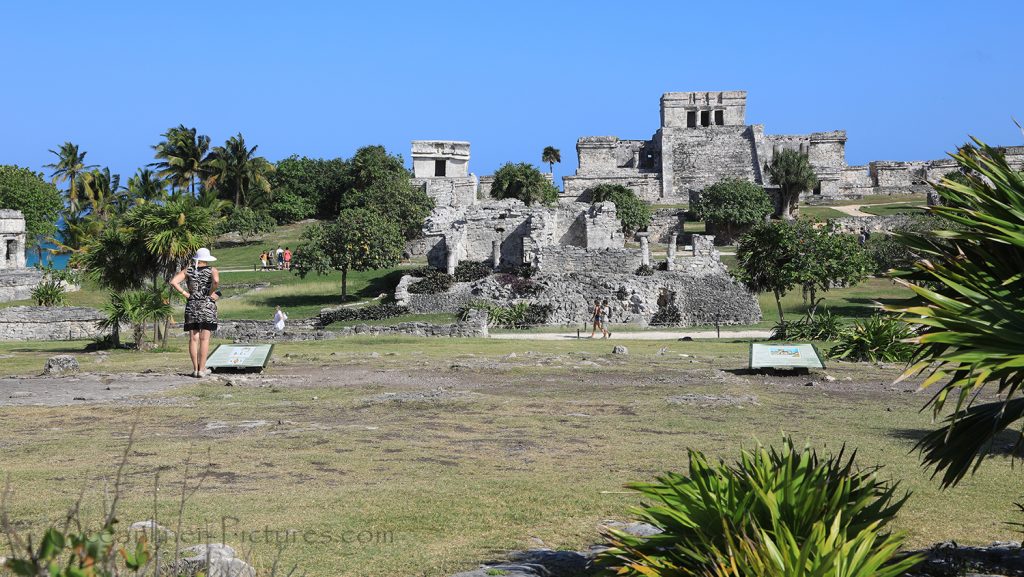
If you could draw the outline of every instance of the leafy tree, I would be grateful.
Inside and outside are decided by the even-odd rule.
[[[163,133],[164,140],[153,147],[157,161],[149,166],[157,167],[160,178],[169,180],[173,190],[189,190],[192,196],[196,196],[196,182],[206,174],[209,162],[210,138],[205,135],[197,134],[197,128],[188,128],[182,124]]]
[[[212,186],[223,192],[222,196],[233,197],[235,208],[245,205],[258,205],[261,201],[270,202],[272,198],[272,191],[268,175],[274,171],[274,165],[264,158],[255,155],[258,145],[248,148],[241,133],[227,140],[224,146],[214,147],[208,162],[209,170],[207,185]]]
[[[63,204],[60,194],[54,185],[44,180],[43,175],[22,167],[7,165],[0,165],[0,208],[19,210],[25,216],[27,245],[39,247],[48,238],[53,236],[57,231],[56,223]]]
[[[115,346],[120,346],[119,329],[121,324],[131,324],[136,350],[142,350],[145,340],[145,331],[146,323],[151,321],[155,324],[170,317],[173,308],[166,301],[162,292],[154,290],[129,290],[120,292],[110,292],[110,302],[104,307],[107,316],[98,323],[102,329],[110,330]]]
[[[780,187],[780,196],[778,206],[775,214],[776,218],[791,219],[795,218],[800,193],[813,189],[817,185],[818,180],[810,164],[807,156],[797,151],[789,149],[783,149],[771,162],[767,170],[773,183]]]
[[[434,201],[421,189],[410,184],[411,173],[405,168],[401,155],[389,155],[383,146],[367,146],[359,149],[349,162],[349,173],[345,191],[341,198],[340,206],[342,210],[353,208],[368,208],[396,221],[406,239],[416,238],[420,233],[423,222],[433,209]]]
[[[79,178],[81,174],[95,167],[95,165],[86,165],[84,160],[87,153],[79,150],[79,146],[67,141],[57,151],[49,150],[52,154],[57,155],[58,161],[44,166],[53,170],[52,176],[54,185],[67,181],[68,185],[67,195],[71,211],[76,211],[78,202],[77,194]]]
[[[609,201],[615,204],[617,216],[621,220],[623,232],[628,235],[647,228],[650,223],[651,213],[650,205],[639,198],[633,190],[622,185],[605,183],[594,187],[590,192],[593,203]]]
[[[772,200],[761,186],[747,180],[730,178],[718,182],[704,189],[695,204],[691,207],[698,219],[702,220],[714,230],[719,241],[724,244],[728,244],[752,226],[764,221],[765,217],[773,212]]]
[[[751,292],[772,292],[777,304],[780,322],[784,322],[784,314],[780,299],[796,285],[797,273],[796,250],[798,239],[796,228],[781,222],[771,222],[757,225],[741,238],[736,252],[739,265],[736,275]]]
[[[81,269],[87,278],[108,289],[118,292],[141,288],[148,279],[155,282],[158,263],[148,251],[143,240],[137,230],[124,227],[117,222],[101,229],[100,233],[89,241],[81,250],[73,254],[70,262],[71,266]]]
[[[398,223],[374,210],[363,208],[344,209],[335,222],[327,224],[316,224],[307,228],[303,235],[304,243],[297,248],[298,256],[293,265],[300,277],[304,278],[310,272],[327,275],[333,270],[340,270],[342,274],[341,294],[343,299],[347,298],[347,275],[350,270],[361,271],[380,269],[395,265],[400,259],[404,245],[404,239]]]
[[[341,210],[341,200],[344,193],[349,188],[350,168],[348,162],[342,158],[330,159],[316,159],[292,155],[276,163],[276,168],[269,178],[274,194],[274,199],[270,208],[271,214],[280,223],[292,222],[315,216],[322,219],[334,219]]]
[[[506,163],[495,172],[491,192],[492,197],[498,199],[512,198],[519,199],[527,205],[538,204],[550,205],[557,201],[558,195],[558,189],[535,167],[527,163]]]
[[[975,140],[978,146],[962,147],[954,156],[966,174],[966,183],[948,180],[933,185],[943,205],[930,207],[928,211],[960,226],[926,233],[901,233],[900,238],[920,257],[914,271],[901,280],[919,297],[916,306],[889,308],[904,315],[905,322],[923,325],[915,339],[917,346],[912,365],[903,377],[927,371],[930,375],[922,384],[923,388],[944,381],[930,402],[936,418],[942,413],[948,399],[955,399],[954,409],[941,427],[920,440],[924,463],[941,473],[943,486],[955,485],[981,464],[987,448],[1001,432],[1024,420],[1024,369],[1024,275],[1024,176],[1010,167],[1001,151]],[[997,388],[999,400],[974,402],[991,382]]]
[[[251,238],[263,233],[272,231],[276,225],[273,219],[266,211],[256,211],[248,207],[240,207],[232,211],[229,217],[220,223],[217,233],[222,234],[233,232],[238,232],[242,239],[246,241]]]
[[[552,146],[548,146],[543,149],[541,162],[549,164],[549,172],[553,173],[553,164],[561,162],[560,150]]]
[[[846,286],[858,283],[864,279],[871,267],[871,262],[865,251],[851,235],[836,234],[830,229],[817,227],[806,221],[776,222],[758,224],[746,235],[741,238],[737,253],[740,266],[739,277],[751,291],[764,292],[771,291],[776,299],[781,322],[785,322],[781,305],[781,297],[794,287],[801,287],[810,295],[808,315],[812,319],[821,301],[817,295],[837,286]]]

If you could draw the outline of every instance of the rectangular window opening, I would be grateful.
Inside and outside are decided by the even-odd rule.
[[[687,128],[693,128],[697,126],[697,120],[696,111],[687,111]]]
[[[435,177],[446,177],[446,160],[442,159],[437,159],[439,160],[435,160]]]
[[[724,110],[716,110],[714,114],[715,125],[722,126],[724,125]]]
[[[8,262],[14,262],[16,259],[16,254],[17,241],[12,239],[6,241],[6,258]]]
[[[701,112],[701,126],[704,127],[710,126],[711,120],[710,115],[710,111],[705,110]]]

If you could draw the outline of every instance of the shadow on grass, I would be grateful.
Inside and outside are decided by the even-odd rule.
[[[866,318],[878,313],[885,312],[875,306],[875,303],[891,306],[904,306],[908,305],[912,302],[913,298],[846,298],[842,303],[830,302],[826,301],[818,310],[826,310],[831,313],[838,316],[845,317]]]
[[[392,294],[402,276],[409,272],[405,270],[395,270],[385,275],[372,278],[367,286],[355,293],[357,296],[365,298],[375,298],[382,294]]]
[[[1024,457],[1024,444],[1018,447],[1018,443],[1023,443],[1021,432],[1012,430],[1004,430],[997,434],[985,450],[985,455],[998,456],[1011,456],[1019,459]],[[927,435],[934,431],[930,429],[893,429],[886,433],[888,437],[910,442],[915,446]]]

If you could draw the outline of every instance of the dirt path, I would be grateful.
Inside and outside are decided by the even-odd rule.
[[[81,373],[76,375],[57,377],[35,376],[15,376],[0,379],[0,406],[22,406],[26,405],[59,406],[81,403],[108,402],[128,403],[141,397],[196,383],[196,379],[184,374],[138,373]],[[177,404],[175,399],[147,399],[146,404]]]
[[[878,216],[859,210],[865,206],[881,206],[901,204],[905,204],[909,201],[903,200],[905,201],[900,201],[881,203],[858,205],[825,205],[838,211],[854,217],[863,217]]]
[[[613,332],[611,340],[676,340],[687,337],[694,339],[712,339],[719,338],[717,332],[713,330],[699,330],[697,331],[649,331]],[[505,333],[491,334],[492,339],[536,340],[541,341],[554,340],[577,339],[578,335],[574,332],[567,333]],[[771,330],[744,330],[742,331],[721,331],[721,339],[761,339],[770,338]],[[586,340],[590,336],[584,333],[580,336]]]

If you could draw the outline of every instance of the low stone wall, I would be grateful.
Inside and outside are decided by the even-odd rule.
[[[420,278],[407,275],[402,277],[395,291],[395,300],[398,305],[407,307],[412,313],[437,313],[442,312],[455,313],[460,311],[475,298],[471,291],[471,283],[462,282],[453,284],[448,292],[436,294],[422,294],[409,292],[409,286],[421,280]]]
[[[31,293],[43,278],[42,272],[33,268],[25,269],[12,269],[0,270],[0,302],[8,302],[18,300],[23,300],[31,298]]]
[[[650,223],[646,229],[650,234],[650,242],[661,243],[666,243],[670,241],[671,235],[676,234],[681,238],[682,236],[684,217],[686,211],[682,209],[658,209],[653,211]]]
[[[861,228],[866,228],[871,232],[888,232],[905,227],[912,222],[920,218],[919,215],[896,214],[894,215],[889,215],[862,217],[846,217],[829,219],[839,233],[858,234]]]
[[[315,318],[288,323],[284,332],[274,330],[272,321],[228,321],[220,323],[215,336],[234,340],[236,342],[295,341],[328,340],[353,336],[404,336],[466,338],[489,338],[486,311],[471,311],[466,320],[450,324],[437,324],[418,322],[404,322],[392,325],[375,325],[363,324],[331,330],[318,329]]]
[[[98,322],[106,316],[97,309],[81,307],[46,307],[22,306],[14,307],[0,308],[0,341],[45,341],[91,339],[99,337],[105,334],[98,327]]]
[[[546,274],[591,273],[596,274],[620,272],[624,271],[633,272],[641,265],[641,251],[637,249],[629,249],[625,248],[617,249],[610,248],[595,250],[566,245],[557,245],[542,248],[539,252],[537,262],[537,267],[540,272]]]

